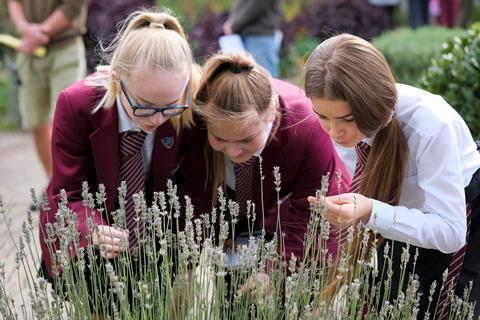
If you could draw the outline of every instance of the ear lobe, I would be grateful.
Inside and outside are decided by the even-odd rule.
[[[280,108],[276,106],[279,105],[278,97],[274,97],[276,98],[276,102],[274,99],[270,105],[267,112],[268,112],[268,115],[266,120],[269,122],[273,122],[275,120],[276,116],[277,109],[279,109]]]
[[[276,113],[275,114],[275,110],[271,110],[270,112],[269,110],[269,114],[267,118],[267,122],[274,122]]]

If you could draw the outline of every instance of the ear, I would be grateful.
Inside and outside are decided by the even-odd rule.
[[[115,80],[115,82],[119,80],[119,79],[118,75],[116,71],[111,71],[111,76],[113,80],[114,82]]]
[[[275,120],[277,111],[279,108],[279,102],[278,97],[279,96],[275,95],[271,102],[269,107],[267,110],[267,115],[266,119],[268,122],[272,122]]]

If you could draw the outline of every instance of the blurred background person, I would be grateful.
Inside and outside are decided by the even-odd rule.
[[[8,9],[10,17],[21,39],[21,43],[18,49],[17,65],[22,83],[19,89],[19,102],[23,129],[32,131],[37,153],[48,177],[50,177],[52,168],[51,148],[50,144],[52,128],[51,122],[56,100],[60,91],[82,78],[85,74],[85,51],[82,38],[85,28],[87,6],[85,0],[9,0]],[[33,52],[42,45],[48,49],[45,57],[41,58],[34,56]]]
[[[400,4],[400,0],[368,0],[369,3],[375,6],[378,6],[382,8],[387,13],[388,17],[389,30],[390,29],[394,29],[395,26],[394,21],[394,11],[396,7]]]
[[[459,2],[458,0],[439,0],[440,12],[437,18],[437,23],[446,27],[453,28],[457,26],[457,18],[458,14]]]
[[[223,26],[224,35],[239,34],[242,38],[245,49],[250,52],[255,59],[257,63],[267,69],[274,78],[278,78],[279,74],[279,52],[281,37],[279,32],[282,13],[281,10],[281,0],[264,0],[260,1],[252,0],[236,0],[229,14],[229,17]]]
[[[457,25],[463,28],[467,28],[468,16],[469,12],[472,8],[473,0],[460,0],[458,7],[457,18]]]
[[[421,26],[429,24],[429,0],[409,0],[408,6],[409,18],[410,28],[415,29]]]

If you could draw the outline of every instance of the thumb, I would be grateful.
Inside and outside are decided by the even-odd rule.
[[[309,196],[307,199],[307,201],[310,202],[308,203],[312,205],[316,203],[316,198],[312,196]]]

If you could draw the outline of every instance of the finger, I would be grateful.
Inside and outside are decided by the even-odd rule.
[[[341,214],[342,206],[342,204],[339,204],[334,202],[329,199],[325,199],[324,204],[326,206],[327,210],[327,214],[331,214],[332,215],[337,216]]]
[[[98,243],[104,245],[117,245],[117,246],[121,245],[122,241],[122,238],[120,237],[111,237],[110,235],[100,234],[98,238]]]
[[[344,193],[346,194],[341,194],[327,197],[327,200],[332,203],[338,204],[338,205],[342,204],[346,204],[351,203],[353,202],[356,194],[354,193]]]
[[[307,199],[308,202],[312,205],[316,203],[316,198],[312,196],[309,196]]]
[[[116,258],[119,254],[119,252],[115,252],[111,251],[101,250],[100,253],[103,258],[110,259]]]
[[[246,291],[249,290],[247,287],[248,280],[247,283],[243,285],[237,290],[237,294],[240,296],[243,296],[241,295],[245,294]]]
[[[102,244],[101,246],[102,250],[101,248],[102,251],[111,252],[118,252],[122,250],[122,247],[118,245]]]
[[[111,259],[116,258],[119,254],[119,252],[108,252],[106,257],[107,259]]]
[[[105,235],[108,235],[112,237],[120,238],[123,236],[128,236],[128,230],[119,229],[111,226],[107,226],[103,225],[98,227],[99,231],[99,233],[101,233]]]
[[[341,223],[339,222],[338,215],[330,212],[327,212],[325,215],[325,219],[332,225],[338,228],[339,226],[340,228]]]
[[[260,275],[254,280],[256,280],[254,284],[252,284],[252,288],[250,290],[250,295],[253,300],[256,300],[257,296],[260,297],[264,295],[264,294],[267,290],[269,286],[269,280],[268,276],[264,275]]]
[[[237,290],[237,294],[238,292],[241,296],[242,295],[249,291],[254,287],[253,283],[254,283],[252,276],[249,276],[249,277],[239,290]]]

